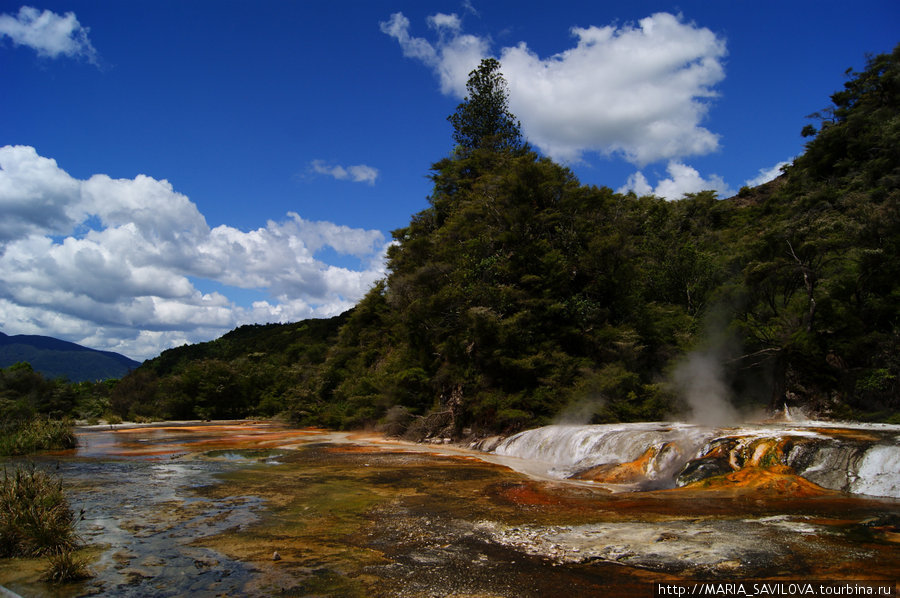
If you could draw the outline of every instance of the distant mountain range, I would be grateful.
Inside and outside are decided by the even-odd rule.
[[[119,353],[91,349],[77,344],[46,336],[32,335],[6,335],[0,331],[0,367],[5,368],[19,362],[28,362],[34,370],[49,378],[63,377],[73,382],[103,380],[113,378],[120,378],[141,364]]]

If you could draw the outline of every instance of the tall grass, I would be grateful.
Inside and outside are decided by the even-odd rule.
[[[42,417],[37,417],[32,419],[7,422],[0,425],[0,456],[24,455],[36,452],[41,450],[74,448],[77,444],[71,420],[53,420]]]
[[[52,582],[73,581],[91,576],[84,561],[73,553],[81,542],[75,531],[76,518],[64,494],[61,480],[32,466],[18,466],[11,472],[5,469],[0,484],[0,557],[30,557],[47,556],[50,565],[45,577]]]

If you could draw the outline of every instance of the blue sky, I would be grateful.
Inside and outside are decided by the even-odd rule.
[[[45,334],[144,360],[169,347],[212,339],[243,323],[289,321],[334,315],[352,306],[384,272],[383,253],[391,233],[427,204],[429,167],[453,149],[447,117],[461,100],[467,74],[483,56],[499,57],[509,83],[511,107],[535,148],[569,166],[583,183],[673,198],[710,187],[724,197],[770,173],[802,151],[804,116],[827,106],[829,95],[843,86],[845,68],[863,68],[866,53],[889,52],[900,39],[900,6],[894,1],[829,2],[737,0],[542,2],[139,1],[0,2],[0,15],[0,330],[8,334]]]

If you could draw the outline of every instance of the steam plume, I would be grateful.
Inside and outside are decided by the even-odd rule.
[[[585,398],[572,403],[564,408],[555,418],[553,423],[560,425],[585,425],[590,423],[594,415],[600,411],[606,402],[603,398],[597,397],[595,398]]]
[[[675,386],[685,399],[690,409],[689,418],[696,423],[709,426],[719,426],[738,423],[740,417],[730,401],[730,391],[724,379],[724,371],[715,351],[689,353],[673,372],[673,381]]]

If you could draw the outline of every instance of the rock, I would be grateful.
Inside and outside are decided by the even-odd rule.
[[[705,457],[689,461],[683,468],[676,478],[676,485],[680,487],[712,477],[731,473],[733,470],[729,463],[728,459],[723,457]]]
[[[470,448],[486,452],[493,452],[506,438],[502,436],[489,436],[471,443]]]
[[[795,497],[818,496],[832,492],[797,475],[790,467],[784,466],[758,467],[750,466],[724,475],[715,477],[703,482],[707,490],[720,490],[749,492],[758,497],[764,494],[771,496],[775,495],[780,496],[789,495]]]
[[[676,541],[679,540],[678,535],[670,532],[663,532],[656,540],[656,542]]]

